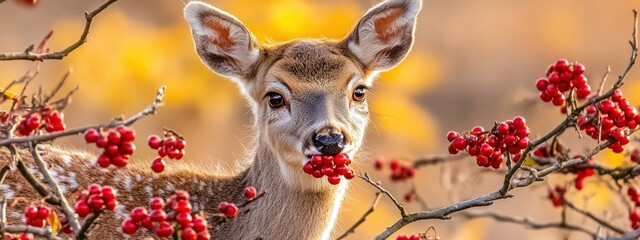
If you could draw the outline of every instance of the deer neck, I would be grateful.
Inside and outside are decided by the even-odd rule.
[[[301,169],[297,171],[287,171],[288,166],[281,166],[277,155],[268,145],[258,144],[252,155],[253,161],[247,170],[245,180],[248,185],[254,186],[261,191],[266,191],[266,196],[248,205],[250,212],[236,220],[244,222],[236,226],[251,226],[237,233],[248,234],[238,239],[254,239],[259,236],[265,239],[329,239],[333,227],[347,186],[344,181],[337,186],[326,186],[321,189],[312,189],[306,188],[298,181],[309,182],[313,184],[326,181],[322,179],[314,179],[304,174]]]

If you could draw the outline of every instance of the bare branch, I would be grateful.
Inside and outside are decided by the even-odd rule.
[[[479,218],[484,217],[491,218],[497,221],[502,222],[511,223],[521,225],[533,229],[537,229],[556,228],[563,229],[571,231],[575,231],[584,233],[593,237],[597,236],[597,234],[579,225],[575,225],[561,221],[559,222],[541,223],[533,221],[527,218],[516,218],[511,216],[488,212],[480,213],[470,213],[468,212],[461,215],[467,218]]]
[[[119,0],[108,0],[94,10],[88,13],[85,13],[85,24],[84,29],[79,39],[75,42],[69,46],[62,50],[56,52],[44,53],[40,53],[34,52],[28,48],[27,51],[10,53],[0,53],[0,61],[13,60],[21,60],[40,61],[52,59],[62,59],[82,45],[87,41],[87,38],[93,21],[96,16],[110,5],[114,3]]]
[[[624,230],[617,227],[611,224],[606,220],[600,218],[596,216],[592,213],[588,211],[579,208],[565,198],[563,200],[565,205],[571,209],[585,216],[603,226],[619,234],[624,234],[625,232]]]
[[[11,144],[34,142],[36,143],[48,141],[64,136],[80,134],[84,132],[89,129],[108,128],[112,128],[121,125],[129,126],[131,125],[140,119],[146,116],[155,114],[158,107],[162,105],[162,100],[164,96],[166,90],[166,86],[161,86],[157,91],[155,99],[153,103],[145,108],[144,110],[129,118],[125,120],[115,120],[107,124],[90,126],[83,127],[65,130],[65,131],[56,132],[40,135],[35,135],[24,137],[16,138],[12,138],[0,140],[0,146],[5,146]]]
[[[38,152],[35,144],[30,144],[30,151],[36,164],[38,167],[40,172],[43,176],[44,180],[48,183],[53,194],[60,199],[59,205],[66,216],[69,224],[72,229],[77,236],[80,232],[80,225],[74,211],[70,205],[69,205],[56,180],[51,176],[50,172],[47,168],[44,161]]]
[[[76,239],[80,240],[83,239],[87,239],[88,235],[93,224],[100,216],[102,212],[103,211],[97,211],[99,212],[89,214],[85,219],[78,232],[76,235]]]
[[[61,240],[63,239],[54,235],[53,234],[50,227],[42,228],[26,225],[8,225],[6,226],[5,227],[5,231],[9,233],[30,233],[43,238],[57,240]]]
[[[402,219],[407,219],[409,216],[406,210],[402,204],[397,201],[395,197],[380,185],[380,183],[376,182],[375,182],[371,179],[367,173],[366,173],[362,176],[358,175],[358,177],[364,180],[368,183],[375,187],[381,192],[385,194],[396,206],[399,210],[402,217]]]

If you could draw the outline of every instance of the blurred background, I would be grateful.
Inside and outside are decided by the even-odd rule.
[[[517,1],[493,0],[473,1],[451,0],[425,0],[418,21],[414,48],[402,64],[381,76],[368,98],[373,115],[365,147],[355,168],[359,172],[369,172],[400,199],[412,184],[391,183],[387,171],[375,171],[372,167],[373,159],[381,156],[406,161],[429,154],[447,154],[446,132],[450,130],[465,131],[476,125],[489,126],[520,114],[526,118],[534,136],[545,133],[563,118],[558,108],[538,102],[534,81],[545,74],[546,66],[561,57],[587,65],[587,75],[594,90],[609,65],[614,79],[627,66],[632,25],[632,8],[640,8],[638,1],[565,0]],[[130,116],[149,104],[159,86],[168,85],[166,104],[155,116],[144,119],[136,125],[139,150],[134,156],[147,165],[153,155],[145,146],[145,135],[162,133],[162,127],[169,127],[185,135],[189,142],[186,160],[192,165],[231,167],[239,162],[251,137],[251,113],[235,85],[209,71],[194,53],[189,27],[181,15],[185,0],[120,0],[97,17],[87,43],[62,61],[45,61],[35,84],[50,90],[68,69],[73,69],[66,90],[79,85],[81,89],[65,112],[67,126],[74,127],[103,122],[120,115]],[[210,2],[236,16],[263,42],[276,42],[299,38],[341,38],[347,34],[367,9],[378,2],[373,0],[215,0]],[[9,0],[0,6],[0,52],[22,51],[30,44],[37,44],[52,28],[55,32],[49,43],[51,50],[59,50],[76,41],[84,24],[83,12],[92,10],[103,2],[98,0],[42,0],[36,8],[29,8]],[[502,180],[500,175],[480,171],[472,159],[418,169],[417,190],[431,209],[498,189]],[[480,239],[584,239],[588,236],[556,230],[533,230],[488,219],[467,220],[454,214],[452,221],[430,220],[415,223],[401,230],[403,234],[418,233],[434,225],[442,239],[471,240]],[[547,183],[536,183],[531,187],[514,191],[515,197],[481,209],[544,221],[560,221],[560,212],[546,199]],[[607,217],[619,226],[629,229],[627,205],[605,186],[590,179],[582,192],[570,191],[569,197],[580,206]],[[336,236],[352,225],[369,206],[376,190],[362,181],[354,180],[335,231]],[[367,239],[378,234],[399,218],[398,210],[384,197],[375,212],[349,239]],[[0,62],[0,86],[4,86],[36,65],[26,61]],[[631,103],[640,104],[640,71],[633,69],[623,89]],[[575,153],[597,144],[589,139],[578,139],[572,131],[563,138]],[[598,161],[613,166],[623,164],[624,156],[606,152],[599,155]],[[596,225],[580,216],[569,214],[570,221],[596,229]],[[60,140],[58,144],[84,146],[79,136]],[[550,184],[569,182],[571,177],[549,177]],[[411,211],[420,210],[420,206],[413,202],[406,204]]]

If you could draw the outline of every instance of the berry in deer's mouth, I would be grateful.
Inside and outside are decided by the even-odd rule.
[[[341,180],[340,176],[342,176],[348,180],[352,179],[354,176],[353,170],[348,166],[351,164],[351,160],[347,154],[342,153],[334,156],[328,155],[321,155],[317,154],[312,156],[310,160],[303,166],[303,171],[308,174],[313,176],[316,178],[321,178],[326,175],[328,182],[333,185],[337,185]]]

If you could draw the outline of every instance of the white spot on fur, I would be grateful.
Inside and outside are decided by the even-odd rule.
[[[125,209],[124,204],[117,204],[114,212],[116,217],[121,220],[127,217],[128,217],[129,214],[127,213]],[[120,229],[119,227],[118,229]]]
[[[8,184],[0,184],[0,192],[1,190],[4,194],[4,197],[7,199],[13,199],[15,195],[15,193]]]
[[[123,184],[124,189],[128,191],[132,190],[132,180],[130,176],[126,176],[122,182]]]
[[[165,187],[166,191],[170,192],[174,192],[175,190],[175,186],[171,183],[168,182]]]
[[[76,176],[77,175],[73,172],[69,172],[69,175],[67,179],[70,187],[73,189],[77,189],[78,188],[78,184]]]
[[[145,192],[146,192],[149,199],[151,199],[153,196],[153,190],[151,186],[148,185],[144,187]]]
[[[61,156],[62,160],[67,167],[70,167],[71,165],[72,160],[71,156],[67,155],[63,155]]]

